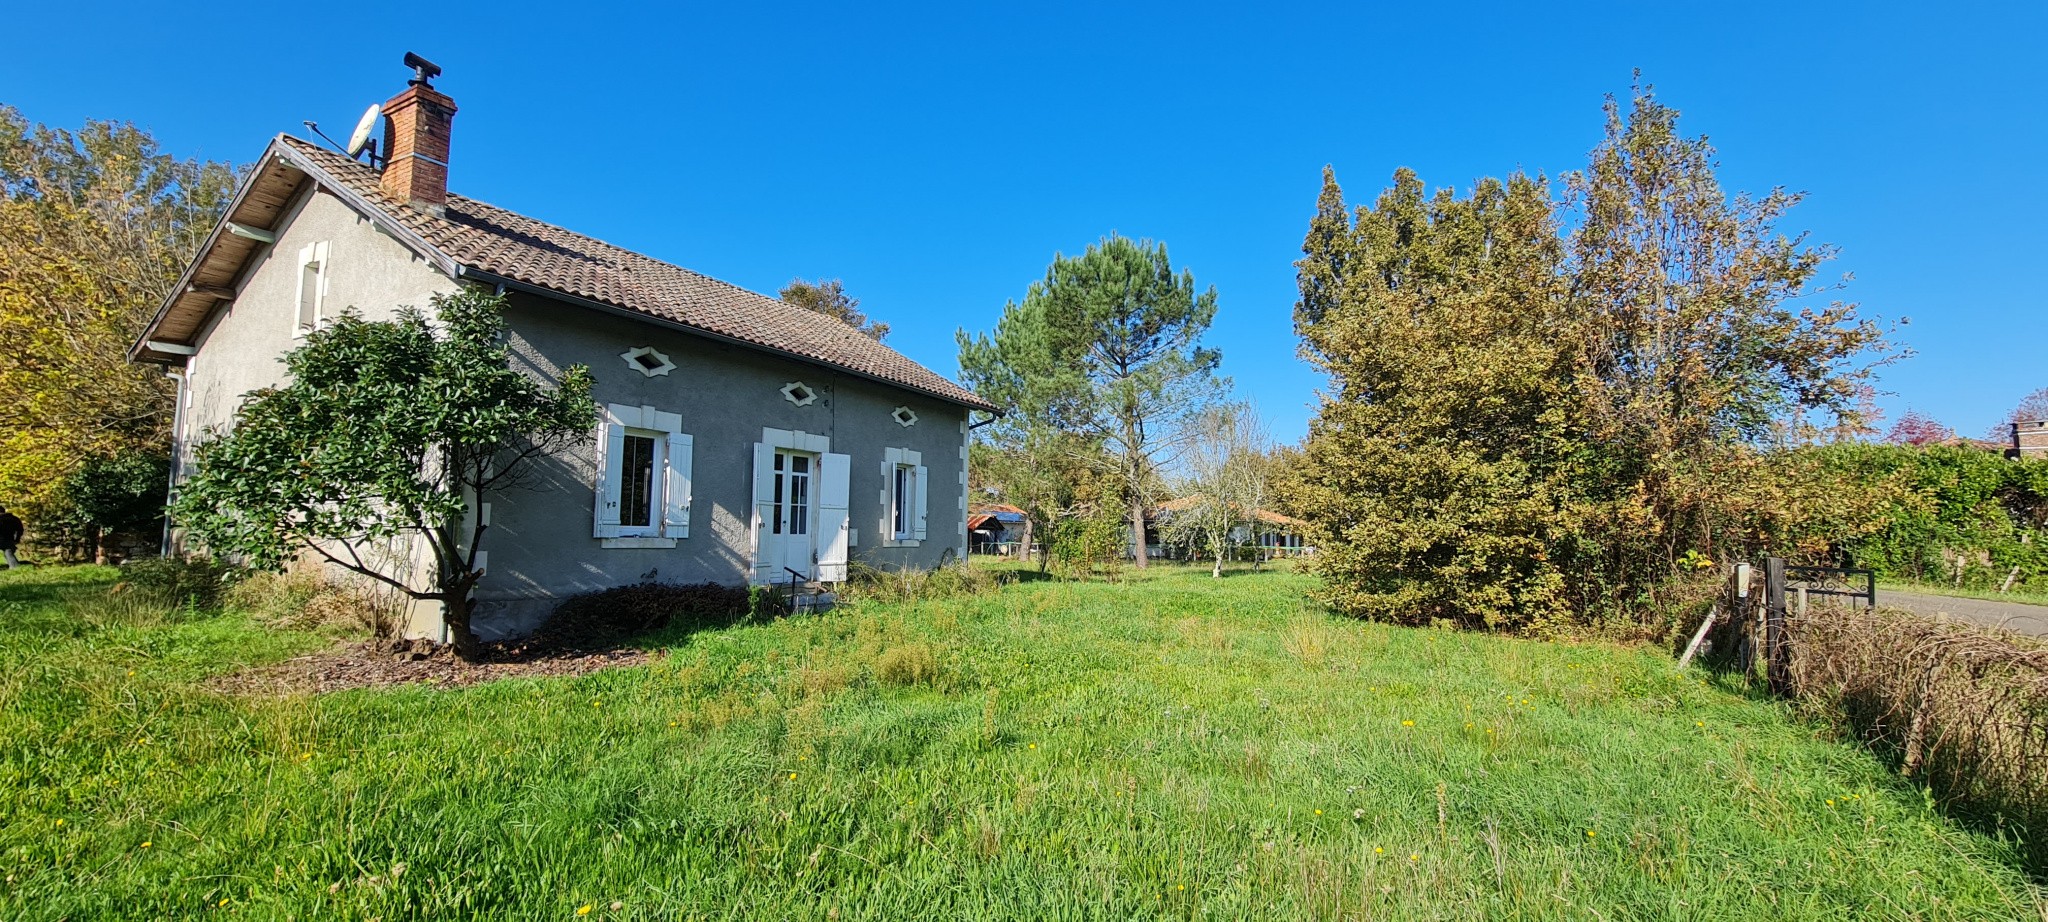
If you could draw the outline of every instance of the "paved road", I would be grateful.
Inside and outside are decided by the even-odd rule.
[[[2038,637],[2048,637],[2048,606],[2008,601],[1997,601],[1902,592],[1879,588],[1877,601],[1881,606],[1901,608],[1926,614],[1944,614],[1980,624],[2003,628]]]

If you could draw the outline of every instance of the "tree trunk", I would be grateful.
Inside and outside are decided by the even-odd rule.
[[[444,618],[455,653],[461,659],[468,662],[477,662],[484,652],[482,642],[471,629],[471,617],[474,607],[474,600],[465,592],[460,596],[444,600]]]
[[[1134,564],[1142,570],[1148,566],[1148,550],[1145,532],[1145,511],[1142,498],[1138,497],[1134,489],[1131,501]]]
[[[1212,577],[1220,579],[1223,574],[1224,550],[1220,544],[1216,549],[1214,566],[1212,570]]]
[[[1025,518],[1022,541],[1016,552],[1016,556],[1019,561],[1026,561],[1030,559],[1035,529],[1033,520],[1027,514]]]

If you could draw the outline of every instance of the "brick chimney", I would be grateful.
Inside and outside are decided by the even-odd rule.
[[[2018,421],[2011,424],[2012,444],[2010,454],[2019,458],[2048,458],[2048,420]]]
[[[381,180],[382,191],[396,200],[438,215],[445,211],[451,127],[456,108],[452,99],[432,87],[429,81],[440,73],[440,68],[409,52],[404,62],[417,71],[407,88],[384,104],[386,161]]]

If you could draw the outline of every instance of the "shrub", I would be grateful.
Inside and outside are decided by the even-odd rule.
[[[2022,847],[2036,872],[2048,867],[2048,646],[2020,636],[1903,612],[1848,610],[1827,607],[1790,619],[1792,692],[1804,708],[1851,730],[1965,819],[1993,827],[2016,827]]]
[[[238,574],[233,568],[212,558],[198,557],[167,557],[131,561],[121,567],[122,582],[139,590],[160,595],[176,604],[211,610],[218,607],[225,593],[236,581]]]
[[[671,584],[651,581],[577,596],[561,603],[535,636],[535,642],[572,648],[613,643],[671,626],[690,629],[732,624],[754,613],[757,604],[747,587],[727,586],[715,583]]]

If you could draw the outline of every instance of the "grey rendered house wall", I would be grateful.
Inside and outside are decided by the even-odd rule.
[[[575,363],[592,369],[597,403],[647,407],[682,415],[682,429],[693,437],[693,497],[689,535],[671,549],[603,547],[592,529],[596,486],[596,435],[536,464],[529,484],[490,496],[491,525],[486,534],[487,574],[478,587],[478,631],[488,637],[528,631],[567,596],[645,581],[747,583],[753,562],[753,447],[765,427],[823,434],[831,440],[831,451],[850,456],[849,516],[855,539],[850,559],[880,568],[932,567],[965,554],[965,407],[770,353],[534,295],[512,294],[509,309],[513,366],[550,382]],[[885,547],[882,462],[889,447],[918,451],[927,470],[927,538],[914,547]],[[620,353],[651,345],[677,366],[667,375],[649,377],[629,366]],[[780,392],[791,381],[801,381],[819,394],[808,406],[796,406]],[[898,406],[909,406],[919,419],[904,428],[891,415]]]
[[[175,437],[180,459],[188,459],[191,444],[210,430],[225,431],[248,391],[283,384],[287,372],[279,359],[303,340],[295,336],[299,276],[298,255],[307,244],[328,243],[326,307],[331,316],[345,306],[355,306],[366,318],[390,318],[399,305],[425,307],[433,294],[453,291],[458,283],[424,263],[353,210],[326,193],[306,192],[280,220],[277,241],[263,250],[245,273],[236,297],[219,308],[196,340],[197,354],[188,361],[188,406]]]

